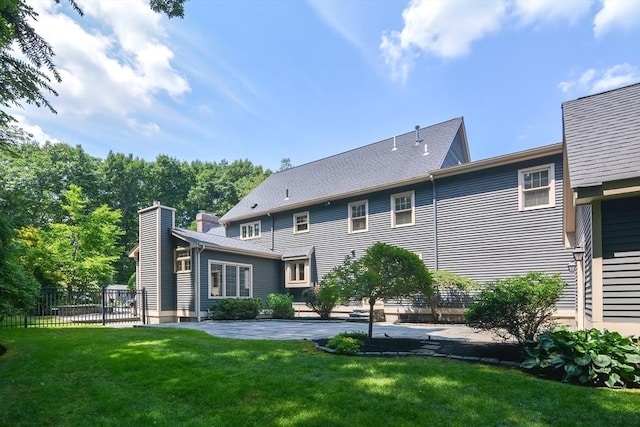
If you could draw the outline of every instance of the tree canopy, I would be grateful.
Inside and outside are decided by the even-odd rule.
[[[368,337],[372,338],[373,315],[375,303],[382,300],[408,298],[413,298],[420,294],[428,296],[432,294],[431,277],[427,268],[417,255],[404,249],[389,244],[378,242],[368,248],[363,256],[358,259],[350,257],[346,258],[343,264],[331,271],[332,278],[340,287],[343,298],[355,300],[365,300],[369,306],[369,320]]]

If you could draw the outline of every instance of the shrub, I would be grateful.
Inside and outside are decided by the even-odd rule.
[[[327,347],[331,348],[342,354],[354,354],[360,351],[367,339],[367,334],[360,332],[342,332],[329,340],[327,343]]]
[[[219,300],[211,309],[215,320],[232,320],[255,319],[257,316],[262,306],[262,300],[259,298],[228,298]]]
[[[575,382],[586,385],[614,387],[618,385],[640,387],[640,348],[631,337],[622,337],[618,332],[600,331],[596,329],[576,331],[570,331],[565,327],[559,327],[546,332],[540,335],[535,346],[527,350],[528,357],[521,366],[552,378],[560,379],[564,382]]]
[[[455,292],[461,298],[468,295],[469,292],[478,288],[478,285],[472,280],[464,276],[458,275],[452,272],[445,270],[437,270],[432,272],[431,271],[432,284],[435,291],[428,299],[434,321],[439,322],[441,319],[441,315],[438,304],[438,298],[439,294],[444,293],[450,295]]]
[[[555,304],[559,299],[566,284],[561,280],[559,275],[552,275],[536,272],[530,272],[525,275],[495,281],[482,290],[478,298],[464,314],[466,324],[473,328],[492,331],[497,335],[505,339],[513,337],[521,344],[533,340],[539,332],[553,325],[551,317],[555,310]]]
[[[269,294],[267,304],[271,312],[272,318],[281,319],[288,319],[293,317],[295,313],[293,306],[293,296],[288,294]]]
[[[321,319],[329,319],[333,309],[338,303],[340,299],[339,290],[332,278],[332,274],[327,274],[321,281],[319,286],[309,288],[303,291],[302,295],[305,301],[306,305],[319,315]]]

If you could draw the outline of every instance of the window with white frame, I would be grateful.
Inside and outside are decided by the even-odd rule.
[[[525,169],[519,169],[518,174],[519,204],[519,211],[549,207],[555,206],[555,169],[553,164],[539,166]]]
[[[391,226],[394,227],[413,225],[415,221],[415,195],[413,191],[401,193],[391,195]]]
[[[189,247],[179,247],[175,249],[174,257],[175,263],[174,269],[176,273],[189,272],[191,269],[191,255]]]
[[[287,287],[304,287],[310,285],[310,266],[309,259],[298,259],[296,260],[290,260],[286,262],[285,273],[286,278],[285,283]]]
[[[239,297],[248,297],[252,296],[252,265],[240,264],[216,261],[210,261],[209,266],[209,298],[228,297],[236,298]]]
[[[353,202],[348,205],[349,213],[348,211],[349,219],[349,233],[363,232],[368,230],[368,200]]]
[[[247,239],[251,239],[260,237],[261,229],[261,224],[260,220],[255,222],[241,224],[240,229],[240,238],[244,240]]]
[[[309,212],[303,212],[301,213],[297,213],[293,215],[293,226],[294,233],[301,233],[309,231]]]

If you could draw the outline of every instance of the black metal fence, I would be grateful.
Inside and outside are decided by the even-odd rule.
[[[29,312],[7,317],[0,321],[0,328],[33,327],[61,326],[79,324],[99,324],[104,325],[117,323],[146,324],[146,302],[144,290],[138,291],[130,291],[126,289],[110,288],[104,288],[100,291],[90,292],[64,291],[56,288],[43,288],[34,309]]]

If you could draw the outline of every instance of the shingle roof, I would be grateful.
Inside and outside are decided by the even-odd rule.
[[[566,144],[570,183],[573,188],[597,186],[605,182],[636,177],[640,177],[640,83],[566,102],[562,105],[563,113],[564,139]]]
[[[282,254],[282,260],[305,259],[310,257],[314,250],[314,246],[306,246],[304,247],[299,247],[286,249]]]
[[[226,237],[211,233],[206,233],[178,228],[174,228],[172,232],[175,236],[179,237],[195,244],[199,244],[225,252],[237,252],[272,258],[281,258],[282,254],[259,245],[253,243],[238,239]]]
[[[355,194],[424,176],[429,172],[440,168],[451,145],[464,120],[460,117],[420,129],[420,138],[423,142],[419,146],[415,145],[415,132],[411,132],[395,137],[396,150],[392,150],[395,138],[391,138],[293,168],[272,174],[262,183],[221,218],[222,222],[257,216],[277,211]],[[425,143],[428,148],[428,155],[423,155]]]

